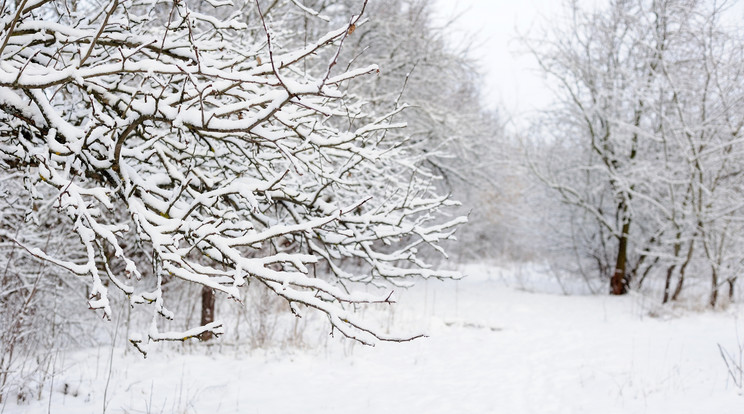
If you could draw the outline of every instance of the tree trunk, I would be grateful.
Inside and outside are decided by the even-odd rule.
[[[665,304],[669,301],[670,297],[670,291],[671,281],[676,265],[673,265],[669,267],[668,266],[665,282],[664,290],[663,299],[662,303]]]
[[[728,287],[729,285],[728,293],[729,301],[733,303],[734,295],[734,290],[736,281],[736,277],[732,278],[727,279]]]
[[[617,258],[614,273],[610,281],[610,293],[613,295],[622,295],[627,293],[627,280],[626,276],[627,256],[628,234],[630,226],[630,220],[626,219],[622,227],[622,233],[619,239]],[[627,209],[624,203],[621,203],[621,211],[625,211]]]
[[[214,322],[215,304],[215,294],[212,288],[204,286],[202,289],[201,300],[201,326]],[[213,338],[212,332],[207,331],[202,333],[199,338],[203,341],[207,341]]]
[[[685,269],[683,266],[680,271],[679,278],[673,295],[672,298],[673,301],[677,301],[679,298],[679,294],[680,296],[684,283],[685,277]]]
[[[680,268],[678,282],[673,295],[672,298],[673,301],[677,301],[682,290],[685,278],[685,274],[686,268],[690,262],[693,254],[694,248],[694,241],[690,241],[690,243],[685,261]]]
[[[711,292],[710,299],[709,303],[711,307],[715,307],[717,302],[718,294],[718,275],[716,269],[713,267],[711,270]]]

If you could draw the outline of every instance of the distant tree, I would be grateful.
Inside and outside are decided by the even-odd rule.
[[[389,107],[391,98],[409,107],[396,118],[406,122],[411,142],[424,164],[443,179],[438,182],[438,187],[464,203],[460,211],[469,214],[471,223],[459,231],[458,238],[461,242],[450,249],[467,260],[477,260],[497,254],[496,250],[507,236],[502,213],[509,208],[508,192],[513,191],[513,182],[508,182],[508,169],[506,165],[508,146],[498,113],[484,106],[483,79],[467,45],[453,42],[450,22],[436,23],[434,2],[423,0],[379,0],[369,4],[370,22],[359,27],[360,35],[351,40],[346,56],[352,56],[359,62],[380,64],[381,76],[352,84],[352,89],[372,98],[380,109]]]
[[[662,19],[664,31],[660,31],[670,45],[664,52],[666,64],[659,80],[665,94],[664,111],[658,115],[662,125],[660,136],[666,148],[665,159],[676,160],[676,166],[667,162],[662,176],[668,189],[657,202],[664,207],[665,216],[674,222],[674,231],[666,231],[660,239],[663,245],[673,247],[657,255],[668,262],[671,255],[675,259],[671,266],[677,265],[677,284],[672,292],[670,286],[672,272],[668,270],[665,285],[664,301],[679,297],[685,278],[685,269],[691,263],[710,277],[710,295],[707,302],[712,306],[716,305],[720,288],[727,285],[731,299],[737,277],[742,269],[741,250],[744,245],[742,221],[744,211],[741,199],[744,158],[741,136],[744,123],[744,90],[741,86],[744,74],[744,34],[741,26],[728,26],[725,21],[730,3],[663,4],[669,17]],[[683,25],[674,20],[673,16],[684,16]]]
[[[471,260],[494,254],[493,250],[505,236],[499,216],[507,204],[505,193],[511,190],[505,179],[504,157],[506,144],[498,113],[486,108],[481,91],[483,80],[466,42],[454,43],[449,22],[437,20],[437,9],[433,2],[425,0],[377,0],[368,4],[364,18],[356,25],[353,36],[348,39],[339,58],[340,64],[364,65],[375,64],[381,69],[378,76],[356,80],[348,84],[348,93],[364,96],[369,110],[386,112],[392,108],[405,106],[405,110],[395,115],[395,121],[406,123],[405,140],[417,157],[417,161],[439,178],[432,181],[442,193],[450,193],[464,204],[459,211],[470,215],[472,224],[464,226],[458,232],[459,242],[448,250]],[[318,13],[300,15],[299,28],[319,35],[328,25],[353,12],[359,5],[357,0],[314,0],[303,3]]]
[[[78,345],[89,344],[88,337],[83,335],[88,324],[95,321],[94,315],[80,315],[79,310],[85,308],[85,284],[76,278],[58,278],[59,269],[44,262],[40,262],[26,254],[16,242],[32,243],[55,255],[69,259],[79,257],[76,251],[69,251],[66,247],[73,241],[70,225],[49,211],[55,209],[52,199],[45,203],[28,196],[28,189],[24,187],[24,174],[0,169],[0,268],[0,402],[6,402],[6,397],[11,396],[21,401],[42,391],[33,385],[45,381],[51,371],[56,350],[72,344]],[[34,227],[36,231],[25,231]]]
[[[734,194],[740,186],[740,132],[742,124],[741,54],[742,34],[721,23],[727,4],[677,0],[618,1],[586,11],[575,1],[569,7],[565,26],[546,36],[544,44],[528,41],[545,72],[555,79],[561,106],[541,118],[553,156],[533,158],[533,170],[572,212],[572,243],[603,277],[609,278],[611,294],[625,294],[633,281],[639,286],[654,268],[664,269],[664,302],[679,296],[688,267],[708,268],[712,284],[710,304],[714,306],[721,279],[729,280],[732,293],[734,276],[721,277],[721,268],[740,269],[740,264],[731,255],[741,239],[733,235],[743,211]],[[678,282],[674,289],[671,282],[676,273]]]
[[[339,64],[338,55],[360,21],[366,2],[338,28],[297,46],[295,28],[285,26],[273,7],[292,7],[299,13],[314,13],[297,2],[245,2],[235,6],[221,2],[150,1],[112,0],[102,9],[84,2],[29,0],[3,4],[0,53],[0,155],[5,173],[23,173],[28,196],[53,205],[55,214],[67,219],[78,243],[67,247],[81,256],[56,255],[39,244],[16,241],[28,254],[90,279],[89,306],[111,316],[110,288],[124,292],[132,306],[151,306],[154,317],[145,338],[134,333],[129,340],[144,353],[150,341],[177,340],[223,333],[223,325],[205,315],[202,326],[178,332],[162,331],[161,318],[172,318],[163,284],[178,280],[205,286],[205,297],[215,290],[239,301],[244,283],[261,283],[284,300],[298,316],[308,307],[326,313],[334,330],[368,345],[378,340],[402,341],[411,337],[387,335],[362,323],[346,305],[392,301],[390,291],[380,295],[353,291],[355,283],[401,283],[407,277],[453,277],[455,273],[431,269],[418,256],[426,245],[441,251],[438,242],[450,238],[463,217],[433,222],[439,209],[455,203],[434,192],[435,176],[419,163],[394,117],[403,109],[392,98],[386,112],[368,111],[365,96],[344,93],[348,81],[378,73],[375,64],[358,67]],[[344,258],[356,258],[364,267],[349,267]]]

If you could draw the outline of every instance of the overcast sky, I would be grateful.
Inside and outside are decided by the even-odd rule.
[[[546,89],[541,76],[536,72],[536,64],[531,57],[519,52],[522,48],[514,38],[520,33],[526,33],[531,29],[545,21],[542,17],[557,13],[561,1],[550,0],[437,0],[437,8],[443,19],[458,15],[454,29],[461,33],[475,33],[475,47],[472,55],[481,61],[481,69],[486,75],[487,84],[483,90],[486,100],[516,114],[546,106],[550,99],[550,94]]]
[[[515,38],[521,33],[527,33],[531,30],[539,32],[540,26],[557,21],[554,17],[560,15],[563,1],[555,0],[433,0],[443,22],[459,15],[454,27],[457,32],[475,34],[476,46],[471,56],[479,59],[487,82],[483,91],[484,98],[495,107],[506,110],[509,114],[518,117],[529,111],[547,107],[553,96],[547,89],[542,76],[538,73],[535,59],[519,51],[523,49]],[[734,1],[729,4],[729,9],[724,15],[724,22],[739,27],[744,16],[744,1]],[[601,5],[606,2],[602,0],[579,0],[585,4]]]

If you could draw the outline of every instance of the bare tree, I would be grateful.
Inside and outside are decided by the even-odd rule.
[[[717,291],[722,279],[736,281],[730,272],[723,278],[720,270],[740,268],[729,249],[739,243],[735,235],[742,207],[734,200],[740,171],[739,135],[742,123],[741,64],[741,34],[725,27],[721,21],[728,5],[693,1],[665,0],[614,1],[608,7],[585,11],[572,2],[566,27],[550,35],[546,46],[530,43],[544,70],[556,81],[562,101],[561,108],[542,119],[556,131],[551,133],[555,147],[565,149],[565,158],[533,163],[533,171],[581,218],[583,228],[589,225],[582,254],[596,258],[596,269],[610,280],[610,293],[624,294],[634,280],[639,287],[654,268],[664,268],[664,302],[680,296],[687,269],[707,263],[711,280],[711,305],[715,305]],[[671,286],[676,274],[676,287]]]
[[[432,223],[438,209],[455,203],[432,192],[436,176],[411,160],[416,158],[397,129],[404,127],[392,118],[404,108],[392,105],[387,112],[366,112],[364,97],[344,93],[345,82],[377,73],[377,66],[339,68],[337,56],[364,12],[366,2],[339,27],[300,47],[293,45],[294,33],[284,31],[281,20],[266,17],[275,3],[246,2],[237,7],[210,1],[192,9],[185,1],[112,1],[101,11],[88,4],[38,0],[3,5],[4,24],[1,34],[0,109],[0,149],[6,168],[25,174],[31,194],[54,203],[58,214],[68,219],[78,240],[79,260],[59,257],[34,244],[17,242],[31,255],[91,280],[89,306],[111,316],[110,287],[125,293],[131,305],[151,306],[154,316],[145,338],[134,333],[129,340],[144,353],[150,341],[177,340],[224,332],[219,320],[179,332],[161,330],[162,320],[174,317],[166,306],[163,284],[173,280],[190,281],[240,301],[240,285],[259,282],[287,301],[291,310],[300,316],[306,307],[326,313],[333,328],[363,343],[412,338],[384,334],[358,320],[346,305],[392,301],[390,291],[380,295],[352,291],[353,284],[373,282],[399,284],[408,276],[453,277],[456,273],[431,269],[416,256],[424,245],[439,249],[438,242],[450,237],[462,218]],[[368,270],[344,268],[342,258],[358,258]],[[328,273],[314,273],[314,264],[324,264]],[[53,188],[51,196],[40,189]]]

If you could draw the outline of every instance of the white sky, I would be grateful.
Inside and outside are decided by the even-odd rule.
[[[557,13],[562,2],[554,0],[436,0],[437,9],[444,20],[459,15],[454,27],[458,35],[474,34],[476,41],[472,56],[480,60],[482,72],[486,75],[486,84],[482,94],[489,104],[498,105],[512,115],[544,107],[550,102],[551,96],[544,83],[543,78],[536,70],[536,63],[532,57],[519,52],[523,49],[515,38],[520,33],[527,33],[531,29],[545,21],[543,17]]]
[[[481,71],[485,74],[486,84],[483,90],[483,96],[489,105],[506,111],[506,115],[518,119],[532,111],[547,107],[552,99],[552,95],[538,70],[534,58],[525,53],[519,53],[525,50],[515,38],[520,34],[540,32],[540,26],[555,20],[555,16],[561,15],[564,2],[559,0],[433,0],[443,22],[459,15],[454,25],[455,33],[464,36],[468,34],[475,36],[475,46],[471,56],[481,61]],[[729,4],[730,8],[723,18],[730,24],[740,26],[744,15],[744,1],[735,1]],[[603,4],[602,0],[582,0],[590,4],[599,5]]]

